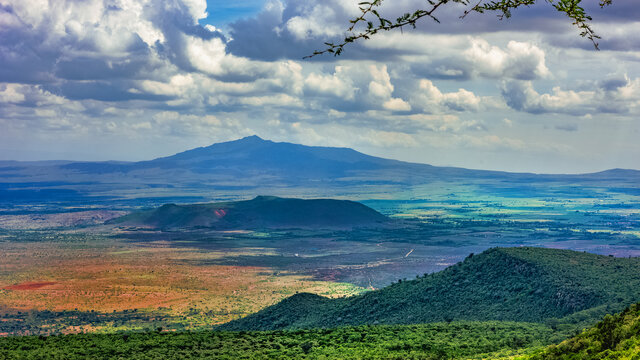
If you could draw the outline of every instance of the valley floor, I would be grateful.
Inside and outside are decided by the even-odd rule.
[[[376,231],[238,231],[234,232],[184,231],[167,232],[112,228],[96,225],[140,204],[133,198],[129,208],[69,205],[74,211],[60,215],[61,204],[0,205],[0,335],[42,335],[87,332],[111,333],[126,330],[147,331],[162,327],[169,330],[202,330],[255,312],[298,292],[308,292],[330,297],[350,296],[386,286],[401,279],[411,279],[441,270],[461,261],[471,253],[478,253],[495,246],[531,246],[570,249],[620,257],[640,255],[640,200],[636,184],[611,185],[607,182],[588,182],[578,186],[564,182],[515,182],[486,179],[431,183],[388,192],[354,194],[348,195],[408,226]]]

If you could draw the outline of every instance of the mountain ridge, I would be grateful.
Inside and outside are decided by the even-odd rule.
[[[348,298],[329,299],[310,294],[295,295],[257,313],[220,326],[226,330],[275,330],[309,328],[328,328],[347,325],[408,324],[463,320],[478,321],[498,320],[504,321],[544,322],[550,319],[572,318],[572,321],[596,320],[610,308],[620,310],[640,298],[640,259],[616,258],[567,250],[517,247],[513,248],[493,248],[439,272],[407,281],[400,281],[385,288]]]

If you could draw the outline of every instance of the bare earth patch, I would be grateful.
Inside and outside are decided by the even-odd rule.
[[[310,292],[336,297],[357,293],[363,290],[349,284],[313,280],[310,276],[302,276],[263,266],[218,265],[212,261],[228,256],[260,254],[268,253],[270,249],[242,248],[225,251],[202,251],[196,248],[177,248],[164,241],[151,241],[140,244],[133,244],[117,239],[84,233],[39,233],[29,241],[0,242],[0,313],[16,315],[12,325],[0,325],[0,332],[23,334],[16,325],[19,318],[16,314],[43,311],[77,311],[105,316],[113,313],[144,314],[149,318],[166,319],[170,317],[187,328],[207,328],[260,310],[298,292]],[[81,329],[87,331],[124,329],[128,324],[118,322],[105,327],[101,325],[87,325]],[[70,324],[60,330],[66,334],[77,330]],[[157,326],[155,320],[149,320],[153,326]],[[161,324],[165,328],[171,324]]]
[[[43,287],[56,284],[56,282],[26,282],[24,283],[17,284],[15,285],[7,286],[2,289],[6,290],[34,290],[39,289]]]

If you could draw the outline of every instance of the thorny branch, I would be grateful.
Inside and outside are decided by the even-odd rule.
[[[358,3],[361,15],[350,21],[350,25],[343,40],[337,43],[329,42],[324,43],[327,47],[323,50],[316,50],[304,59],[327,53],[339,56],[347,45],[361,39],[367,40],[382,31],[389,31],[397,28],[401,29],[406,26],[416,27],[417,21],[425,17],[430,18],[436,22],[441,22],[433,15],[439,8],[448,3],[456,3],[469,6],[470,0],[427,0],[430,6],[426,9],[418,9],[410,13],[406,13],[393,21],[382,16],[378,10],[384,0],[372,0]],[[592,19],[581,5],[582,0],[544,0],[560,12],[566,14],[580,31],[580,36],[585,37],[593,43],[595,49],[600,49],[596,39],[600,39],[589,23]],[[513,10],[523,6],[530,6],[541,0],[506,0],[488,1],[480,0],[477,4],[464,11],[460,18],[464,18],[471,12],[482,13],[496,11],[500,20],[511,17]],[[613,0],[598,0],[601,8],[611,4]],[[360,24],[364,24],[365,28],[360,31],[355,31]]]

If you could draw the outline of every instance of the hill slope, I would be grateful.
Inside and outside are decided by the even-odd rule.
[[[111,224],[118,224],[132,226],[141,226],[157,228],[175,228],[206,227],[224,230],[237,229],[270,228],[338,228],[371,227],[380,226],[390,221],[387,217],[368,207],[357,202],[343,200],[323,199],[308,200],[267,196],[259,196],[251,200],[245,201],[187,205],[168,204],[156,209],[130,214],[110,221]]]
[[[403,281],[382,289],[353,297],[333,300],[310,294],[298,294],[260,312],[224,325],[222,329],[237,330],[262,330],[325,327],[368,324],[404,324],[459,320],[499,320],[537,322],[583,312],[580,316],[574,315],[572,321],[583,321],[587,319],[596,319],[608,312],[619,310],[640,299],[640,259],[616,258],[572,251],[538,248],[494,248],[465,260],[440,272],[410,281]]]
[[[584,360],[627,359],[640,359],[640,304],[634,304],[618,315],[608,315],[599,323],[595,326],[586,330],[574,338],[565,341],[558,345],[552,345],[541,353],[531,357],[531,360],[560,360],[579,359]]]

